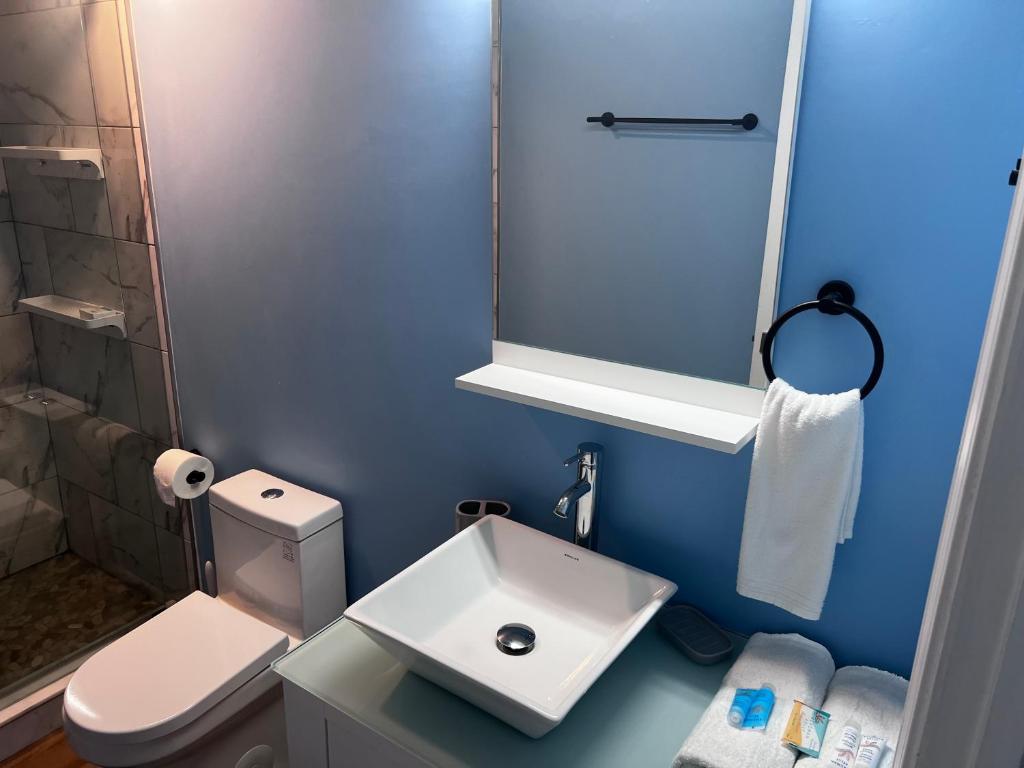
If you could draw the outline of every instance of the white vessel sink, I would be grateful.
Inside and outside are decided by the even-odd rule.
[[[377,643],[417,673],[478,706],[530,736],[537,738],[554,728],[676,590],[674,583],[503,518],[488,517],[457,535],[348,608],[345,615]],[[527,625],[537,636],[531,651],[512,656],[498,648],[497,631],[509,623]]]

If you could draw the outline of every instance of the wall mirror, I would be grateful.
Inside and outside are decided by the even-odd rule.
[[[495,338],[501,342],[760,388],[766,382],[756,353],[760,334],[769,326],[775,308],[807,13],[804,0],[501,0],[497,11],[494,77],[496,141]]]
[[[755,435],[766,378],[760,362],[759,342],[775,313],[810,0],[494,0],[493,85],[494,332],[492,363],[455,379],[460,388],[732,453],[739,451]]]

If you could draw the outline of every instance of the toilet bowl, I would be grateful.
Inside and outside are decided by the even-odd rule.
[[[269,664],[341,614],[346,606],[341,508],[337,502],[252,469],[211,487],[211,517],[220,593],[216,598],[196,591],[90,657],[71,678],[64,697],[64,728],[69,742],[80,757],[103,768],[156,766],[202,768],[283,768],[288,765],[281,684]]]

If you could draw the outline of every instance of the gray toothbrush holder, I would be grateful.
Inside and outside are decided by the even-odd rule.
[[[482,519],[488,515],[496,515],[502,517],[508,517],[512,508],[507,502],[492,500],[471,499],[462,501],[455,507],[455,533],[458,533]]]

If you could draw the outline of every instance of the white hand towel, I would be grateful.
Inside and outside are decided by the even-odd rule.
[[[796,752],[783,745],[780,740],[795,698],[817,708],[823,701],[828,684],[835,671],[833,659],[824,647],[798,634],[772,635],[759,633],[751,637],[706,711],[674,760],[673,768],[792,768],[796,759]],[[738,730],[727,723],[727,715],[737,688],[760,688],[766,682],[775,688],[776,702],[765,731]]]
[[[863,406],[858,389],[835,395],[813,395],[797,391],[781,379],[774,379],[766,393],[756,437],[741,544],[737,589],[740,594],[774,604],[805,619],[819,620],[830,581],[836,544],[851,538],[860,489],[863,446]]]
[[[878,768],[890,768],[893,763],[901,728],[904,706],[908,685],[907,680],[890,673],[866,667],[846,667],[838,670],[830,685],[822,708],[831,715],[823,747],[819,758],[802,757],[797,768],[811,768],[828,765],[843,730],[848,723],[860,724],[862,736],[879,736],[886,739],[887,745]]]

